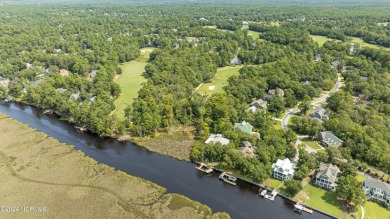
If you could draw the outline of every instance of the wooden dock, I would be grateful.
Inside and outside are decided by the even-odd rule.
[[[213,171],[213,169],[207,167],[205,163],[201,163],[199,164],[201,165],[194,168],[200,171],[207,174],[211,174]]]

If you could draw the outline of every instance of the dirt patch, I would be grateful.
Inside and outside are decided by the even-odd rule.
[[[214,218],[224,214],[212,214],[208,207],[179,195],[165,193],[166,189],[143,179],[131,176],[106,165],[98,163],[79,151],[75,151],[72,147],[60,143],[55,139],[51,138],[5,116],[0,114],[0,169],[1,179],[0,196],[2,198],[0,218]],[[172,209],[171,201],[173,200],[173,206],[180,206]]]

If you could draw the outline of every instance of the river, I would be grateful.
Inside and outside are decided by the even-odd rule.
[[[253,218],[276,219],[288,218],[311,219],[328,219],[332,217],[316,212],[312,214],[303,213],[301,214],[293,212],[293,203],[278,196],[273,202],[259,197],[257,187],[244,183],[240,183],[235,187],[218,180],[218,176],[216,174],[208,176],[195,170],[195,165],[188,162],[178,160],[152,152],[129,142],[120,142],[115,139],[107,138],[100,138],[94,135],[86,133],[79,133],[72,125],[49,116],[43,115],[42,110],[29,106],[17,103],[6,103],[0,99],[0,112],[5,114],[20,122],[24,123],[37,130],[57,139],[63,143],[75,146],[75,149],[82,151],[88,156],[98,161],[134,176],[140,177],[167,188],[167,192],[180,194],[207,205],[215,212],[221,211],[226,212],[234,219],[243,218],[248,219]]]

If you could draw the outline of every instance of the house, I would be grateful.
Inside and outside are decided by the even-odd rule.
[[[6,88],[10,87],[9,86],[10,80],[8,79],[0,79],[0,86],[2,86]]]
[[[291,161],[287,158],[283,160],[278,159],[276,163],[272,164],[273,176],[273,177],[281,180],[285,180],[293,178],[294,172],[295,171],[294,169],[296,165],[296,163]]]
[[[254,113],[258,110],[257,109],[255,106],[251,106],[246,110],[251,112]]]
[[[248,21],[244,21],[243,20],[242,25],[248,25],[249,24]]]
[[[55,49],[56,54],[57,53],[59,53],[63,50],[61,49]]]
[[[335,62],[334,60],[331,64],[333,68],[337,68],[340,63],[337,59]]]
[[[321,61],[322,57],[322,55],[320,54],[316,54],[315,57],[314,57],[316,62],[317,62]]]
[[[65,93],[63,92],[68,91],[66,89],[62,88],[58,88],[57,87],[56,92],[61,93]]]
[[[229,139],[225,138],[223,138],[222,134],[211,134],[209,138],[205,141],[205,144],[213,143],[214,144],[218,142],[222,144],[223,145],[227,145],[230,141]]]
[[[367,197],[367,199],[376,200],[387,206],[390,206],[390,185],[381,181],[378,179],[368,179],[363,182],[363,190]]]
[[[311,82],[307,80],[302,82],[301,83],[301,84],[306,85],[311,85]]]
[[[259,99],[254,101],[249,105],[252,107],[260,108],[266,110],[267,108],[267,101],[261,100],[263,99]]]
[[[90,77],[93,78],[95,77],[98,71],[99,70],[94,70],[90,73]]]
[[[66,77],[64,76],[69,76],[69,71],[65,69],[61,69],[60,71],[60,75]]]
[[[246,141],[244,141],[240,143],[238,150],[242,153],[244,157],[254,157],[255,155],[255,149],[250,142]]]
[[[343,142],[342,140],[335,136],[333,132],[331,131],[324,131],[326,132],[321,132],[318,134],[318,138],[319,138],[323,146],[327,147],[328,146],[333,146],[337,147],[341,145]]]
[[[235,123],[234,128],[234,130],[238,130],[237,129],[248,134],[255,135],[257,135],[258,138],[260,138],[260,134],[256,132],[252,132],[253,126],[248,123],[249,122],[244,121],[240,123]]]
[[[80,97],[80,93],[73,93],[72,95],[71,93],[70,99],[76,100]]]
[[[271,96],[275,96],[276,95],[280,97],[284,97],[284,90],[279,88],[275,88],[277,89],[270,89],[268,92],[268,94],[273,95]]]
[[[40,83],[44,82],[46,80],[44,79],[38,79],[40,80],[32,81],[29,83],[34,87],[35,87]]]
[[[318,186],[333,190],[336,188],[337,176],[340,171],[338,167],[336,165],[320,163],[320,168],[315,176],[315,184],[319,185]]]
[[[253,126],[248,123],[249,122],[244,121],[240,123],[235,123],[234,128],[236,130],[238,129],[242,131],[243,132],[250,134],[252,134],[252,132]]]
[[[315,108],[313,112],[311,114],[312,117],[324,120],[328,120],[329,118],[327,114],[325,109],[321,107],[316,107],[318,108]]]
[[[272,100],[274,96],[284,97],[284,93],[283,89],[277,88],[275,89],[271,89],[267,92],[269,93],[265,95],[265,99],[268,101]]]
[[[239,56],[236,56],[228,62],[231,62],[229,63],[235,65],[240,64],[243,62],[237,57]]]
[[[200,19],[199,17],[199,21],[209,21],[205,18],[201,17]]]

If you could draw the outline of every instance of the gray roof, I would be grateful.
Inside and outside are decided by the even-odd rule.
[[[251,148],[252,146],[252,144],[248,141],[242,141],[244,142],[240,142],[242,143],[238,146],[242,147],[246,147]]]
[[[335,183],[335,182],[337,179],[337,175],[340,171],[338,167],[336,165],[320,163],[320,168],[316,175],[316,178],[319,178],[327,180],[328,182]]]
[[[90,77],[93,78],[95,77],[98,71],[99,70],[94,70],[90,73]]]
[[[212,142],[214,144],[217,142],[221,143],[222,145],[226,145],[231,141],[228,139],[223,137],[222,134],[211,134],[209,138],[205,141],[205,144],[207,144]]]
[[[342,140],[335,136],[333,132],[331,131],[324,131],[326,132],[321,132],[319,133],[321,140],[327,144],[327,145],[340,146],[343,142]]]
[[[80,93],[73,93],[72,95],[71,93],[70,99],[78,99],[80,95]]]
[[[40,83],[44,82],[46,80],[44,79],[38,79],[40,80],[32,81],[31,80],[30,84],[35,87],[36,86]]]
[[[249,105],[252,106],[259,108],[267,109],[267,102],[261,99],[259,99],[254,101]]]
[[[328,116],[325,109],[321,107],[316,107],[312,113],[311,115],[318,118],[323,119],[328,119]]]
[[[334,61],[331,63],[332,67],[337,68],[340,63],[337,59],[336,61]]]
[[[363,183],[364,186],[367,187],[380,189],[385,192],[390,193],[390,185],[381,181],[378,179],[367,179],[369,180],[365,180]]]

